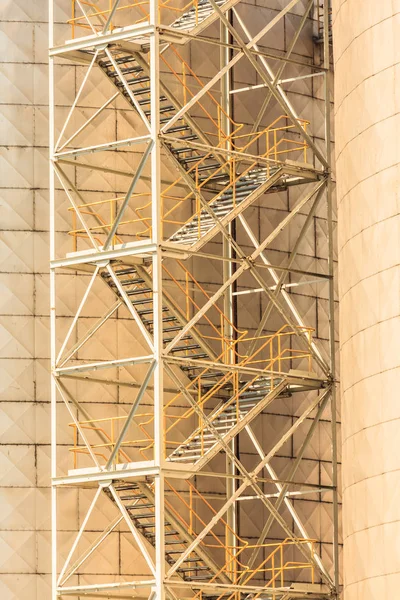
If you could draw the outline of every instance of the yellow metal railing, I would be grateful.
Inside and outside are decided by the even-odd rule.
[[[222,160],[221,164],[205,179],[200,179],[201,169],[214,154],[211,150],[193,163],[187,172],[194,179],[196,190],[202,191],[208,187],[217,174],[225,174],[228,179],[223,187],[208,200],[210,204],[225,192],[232,190],[233,206],[236,207],[236,187],[241,178],[257,167],[264,166],[267,179],[279,165],[291,156],[301,154],[305,163],[307,159],[307,142],[289,138],[288,134],[296,132],[294,126],[286,116],[280,116],[272,124],[256,134],[233,134],[220,140],[215,149],[223,148],[228,140],[236,154]],[[76,211],[74,207],[68,208],[72,215],[72,229],[67,233],[73,238],[73,251],[76,251],[78,238],[88,238],[87,230],[77,227],[77,211],[82,215],[86,215],[96,220],[96,225],[86,227],[100,245],[104,242],[112,227],[118,207],[118,203],[125,198],[119,197],[78,205]],[[186,220],[182,220],[181,214],[185,207],[189,207],[194,195],[192,191],[183,196],[178,196],[177,187],[184,185],[183,177],[179,177],[164,189],[161,196],[161,226],[163,234],[165,226],[182,227],[197,217],[198,223],[197,238],[201,239],[201,222],[200,218],[203,208],[197,194],[195,201],[195,209]],[[135,193],[129,206],[135,217],[122,220],[118,228],[119,233],[114,236],[114,243],[122,243],[124,234],[140,239],[150,237],[152,229],[151,220],[151,200],[150,193]],[[248,153],[261,147],[259,158]],[[309,122],[300,120],[305,131]],[[269,159],[263,164],[261,159]]]
[[[234,584],[245,585],[258,576],[262,575],[265,587],[283,587],[285,583],[285,575],[287,571],[307,569],[310,573],[311,582],[314,583],[314,567],[312,561],[288,561],[285,556],[285,550],[292,549],[296,545],[307,546],[310,556],[314,555],[315,540],[300,538],[293,540],[288,538],[280,542],[257,544],[251,544],[236,533],[222,517],[218,522],[224,527],[225,537],[215,535],[212,529],[209,533],[211,540],[207,542],[201,542],[204,548],[211,548],[215,550],[223,550],[225,557],[225,562],[221,568],[207,583],[212,583],[222,574],[228,575]],[[196,534],[207,525],[209,521],[204,514],[205,510],[209,512],[211,518],[218,514],[216,510],[190,481],[186,481],[189,493],[189,501],[185,500],[183,493],[176,490],[168,480],[165,485],[173,492],[174,497],[178,498],[184,508],[189,514],[189,522],[186,522],[182,516],[182,511],[172,508],[171,503],[166,503],[174,514],[186,527],[189,534]],[[265,556],[256,567],[248,567],[246,556],[248,551],[261,550]],[[236,540],[235,546],[229,545],[225,541],[230,533]],[[200,509],[194,510],[194,504],[196,500],[200,503]],[[202,594],[198,592],[195,597],[199,598]],[[232,594],[232,599],[236,595]]]
[[[287,538],[281,542],[253,545],[248,544],[241,546],[229,547],[234,553],[230,568],[224,565],[224,571],[231,576],[235,585],[249,585],[256,584],[260,586],[260,591],[251,595],[254,600],[265,592],[265,588],[281,588],[294,580],[293,571],[304,570],[309,571],[309,578],[313,584],[315,577],[314,566],[311,560],[295,561],[286,559],[286,552],[299,545],[304,547],[310,552],[310,556],[314,555],[315,540],[300,538],[294,540]],[[255,567],[249,567],[243,556],[245,550],[255,550],[256,548],[268,555]],[[234,600],[237,596],[236,592],[226,592],[219,595],[215,600]],[[202,593],[198,592],[193,598],[202,600]],[[272,592],[271,600],[281,596]],[[210,580],[211,584],[222,571]],[[287,574],[291,574],[290,579]]]
[[[202,382],[210,380],[215,367],[204,367],[198,375],[185,385],[185,389],[196,401],[196,409],[191,407],[174,415],[174,408],[183,400],[181,392],[176,393],[164,406],[164,448],[165,456],[184,441],[189,445],[195,438],[200,441],[200,457],[204,456],[208,449],[204,444],[208,424],[201,414],[211,411],[207,420],[213,423],[231,406],[238,422],[240,418],[240,396],[261,377],[269,379],[269,391],[273,391],[285,375],[285,364],[290,368],[295,361],[307,361],[309,372],[312,365],[311,342],[313,329],[300,327],[295,331],[286,325],[274,334],[257,338],[260,343],[259,347],[249,356],[238,352],[238,345],[254,339],[246,337],[246,332],[241,332],[237,339],[231,341],[221,334],[224,328],[222,323],[221,332],[217,330],[218,336],[210,336],[206,339],[219,339],[223,345],[223,350],[215,362],[221,361],[232,352],[234,356],[235,366],[250,367],[257,366],[257,373],[245,382],[240,383],[237,369],[226,371],[208,391],[203,391]],[[151,459],[154,445],[154,412],[150,409],[137,413],[131,423],[137,432],[132,439],[124,439],[114,462],[128,462],[133,459],[124,450],[130,448],[136,450],[143,459]],[[103,442],[91,445],[92,450],[107,462],[107,450],[111,456],[117,439],[116,432],[127,417],[121,416],[79,422],[80,426],[103,435]],[[88,455],[90,450],[78,443],[77,426],[71,422],[74,432],[74,446],[69,450],[74,456],[74,468],[77,468],[77,458],[79,454]],[[291,346],[291,338],[299,333],[308,335],[308,350],[299,350]],[[229,396],[219,408],[213,410],[214,399],[229,386]],[[179,442],[179,429],[182,425],[186,429],[190,426],[192,433]]]
[[[88,238],[86,229],[77,227],[78,216],[77,211],[81,215],[86,215],[95,220],[97,225],[90,226],[87,223],[87,229],[92,235],[100,246],[104,243],[112,227],[118,211],[118,203],[124,201],[124,196],[108,199],[77,205],[77,210],[73,207],[69,207],[68,210],[71,214],[72,218],[72,228],[67,234],[72,237],[73,245],[73,251],[77,251],[77,241],[79,237]],[[151,228],[151,216],[141,214],[148,209],[151,210],[151,200],[142,201],[139,206],[135,205],[138,200],[150,198],[150,193],[137,193],[132,195],[133,202],[131,203],[130,210],[135,214],[135,218],[121,221],[119,225],[120,230],[129,225],[131,231],[138,222],[141,226],[145,224],[147,228]],[[113,244],[119,244],[124,242],[120,235],[116,234],[113,238]],[[140,237],[140,231],[136,233],[136,237]],[[108,212],[108,220],[106,218]]]
[[[200,541],[199,546],[209,554],[216,556],[219,552],[223,556],[220,569],[207,580],[208,583],[216,582],[221,575],[227,575],[234,585],[260,584],[260,595],[265,588],[283,587],[287,582],[286,573],[298,570],[309,570],[309,578],[314,584],[314,568],[311,558],[314,554],[316,540],[300,538],[261,544],[251,544],[232,529],[224,518],[218,521],[224,533],[219,535],[211,528],[207,537]],[[189,481],[185,480],[186,488],[178,491],[170,481],[165,479],[166,492],[164,501],[166,510],[179,525],[191,536],[196,537],[206,526],[211,518],[217,514],[216,510],[199,490]],[[187,549],[188,542],[180,536],[173,524],[168,522],[167,517],[164,531],[169,533],[169,540],[174,542],[174,548],[183,552]],[[149,499],[138,487],[136,499],[135,490],[131,490],[132,497],[130,500],[139,511],[142,504],[149,515],[149,520],[154,518],[154,508],[149,507]],[[295,561],[287,559],[287,552],[292,550],[295,546],[304,546],[310,555],[310,560]],[[258,548],[262,557],[257,565],[250,567],[247,563],[252,552]],[[191,566],[190,558],[193,559],[193,575],[195,575],[198,558],[194,549],[185,565]],[[235,598],[235,593],[225,592],[216,600],[221,600],[228,596],[229,600]],[[225,542],[232,535],[236,541],[234,546]],[[194,596],[197,600],[201,600],[203,592],[199,591]],[[154,492],[153,485],[148,485],[150,493]],[[190,579],[190,570],[185,573]]]
[[[218,140],[219,144],[226,144],[232,140],[239,132],[243,128],[243,124],[235,122],[212,93],[208,89],[203,96],[204,100],[209,102],[211,108],[207,108],[204,101],[200,100],[195,102],[196,109],[200,110],[200,115],[205,121],[206,125],[202,127],[203,133],[207,136]],[[174,67],[164,54],[160,55],[161,60],[167,67],[167,74],[172,75],[180,85],[182,92],[182,102],[184,107],[199,91],[205,87],[205,83],[201,79],[184,59],[175,46],[171,44],[169,48],[172,54],[173,59],[180,67],[181,73]],[[227,133],[222,126],[222,120],[223,118],[228,122],[231,133]]]

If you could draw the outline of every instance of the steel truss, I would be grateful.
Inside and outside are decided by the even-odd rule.
[[[183,6],[157,0],[145,2],[72,0],[71,40],[54,45],[54,0],[50,0],[50,123],[52,487],[52,597],[188,599],[249,599],[336,598],[338,593],[338,544],[332,198],[330,161],[329,6],[307,2],[288,50],[280,56],[263,51],[269,32],[301,2],[297,0],[282,2],[282,9],[252,36],[237,0],[196,0]],[[284,90],[287,82],[312,77],[323,77],[325,97],[325,147],[315,141],[312,124],[301,118]],[[302,459],[324,413],[331,410],[332,468],[330,485],[310,483],[301,476]],[[328,283],[330,344],[328,353],[317,343],[290,288]],[[318,541],[310,537],[296,498],[331,496],[334,566],[324,564]],[[314,272],[296,268],[299,248],[323,199],[327,204],[328,269]],[[266,236],[259,239],[247,211],[256,201],[293,186],[299,189],[299,199]],[[118,531],[130,541],[127,555],[139,556],[134,574],[120,566],[118,573],[93,572],[87,565],[106,550],[107,540]],[[81,67],[83,76],[72,105],[60,114],[55,105],[55,72],[61,58]],[[89,498],[85,510],[78,504],[79,527],[73,532],[67,552],[59,550],[63,491],[73,489]],[[96,335],[121,318],[136,338],[124,356],[120,348],[100,358],[96,352]],[[297,42],[315,10],[322,58],[319,65],[307,64],[293,57]],[[57,282],[71,272],[83,293],[67,329],[61,323]],[[260,426],[271,408],[283,403],[291,397],[297,408],[272,443],[260,440]],[[235,121],[232,111],[233,95],[264,88],[264,100],[250,127]],[[109,84],[109,96],[82,121],[78,107],[95,72],[101,72]],[[239,298],[262,293],[266,304],[258,328],[252,333],[241,327]],[[220,67],[206,79],[198,76],[182,56],[188,47],[192,53],[220,51]],[[271,245],[302,215],[302,227],[285,263],[276,265],[270,254]],[[233,88],[233,69],[241,60],[258,75],[258,85]],[[112,109],[131,135],[108,139],[100,120]],[[295,435],[302,441],[285,471],[277,470],[276,456]],[[249,536],[238,518],[247,505],[260,512],[257,535]],[[100,387],[115,390],[125,402],[94,404],[89,398]],[[104,294],[107,310],[86,326],[80,326],[94,299]],[[86,177],[98,175],[112,190],[106,200],[103,193],[85,187]],[[59,232],[56,219],[67,203],[72,224],[69,232]],[[107,514],[107,522],[97,537],[87,536],[97,512]],[[200,284],[195,267],[219,274],[212,285]],[[308,73],[284,79],[286,66],[308,68]],[[252,449],[251,461],[240,456],[239,441],[245,439]],[[98,144],[85,144],[85,135],[96,125]],[[208,26],[219,22],[221,37],[210,36]],[[56,437],[71,431],[69,449]],[[279,107],[280,117],[268,119],[272,107]],[[66,254],[64,241],[67,236],[73,247]],[[72,464],[64,468],[66,454]]]

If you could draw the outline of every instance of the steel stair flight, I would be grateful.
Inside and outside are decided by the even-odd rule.
[[[191,186],[204,186],[205,191],[213,188],[214,197],[209,201],[209,206],[224,226],[236,217],[262,194],[297,183],[307,183],[316,179],[315,174],[308,171],[295,171],[292,165],[279,164],[268,166],[261,166],[255,162],[241,174],[237,172],[233,183],[229,174],[227,165],[219,155],[204,147],[204,145],[212,146],[207,138],[187,113],[169,128],[163,143],[164,148]],[[131,105],[136,110],[131,94],[150,123],[150,78],[148,65],[140,53],[115,46],[109,48],[114,60],[129,86],[129,93],[121,80],[118,73],[107,56],[102,56],[97,62],[101,70]],[[214,236],[219,230],[212,216],[203,208],[199,213],[192,216],[189,220],[170,236],[168,241],[187,246],[194,250],[198,250]],[[161,84],[160,107],[160,125],[168,123],[181,109],[180,103],[162,82]],[[193,142],[203,147],[185,145],[185,142]]]
[[[191,385],[192,390],[200,390],[202,397],[219,401],[217,405],[207,416],[212,425],[205,424],[192,432],[187,439],[167,455],[166,460],[175,463],[191,463],[191,470],[198,471],[214,457],[222,448],[221,441],[214,436],[213,427],[226,444],[234,437],[278,396],[287,394],[290,389],[290,377],[265,374],[256,375],[252,380],[239,381],[238,390],[234,391],[231,377],[222,371],[210,369],[204,374],[205,367],[201,364],[192,363],[188,365],[183,363],[176,366]],[[149,282],[150,276],[142,265],[120,265],[113,267],[113,271],[148,332],[153,335],[153,295]],[[195,360],[216,360],[214,352],[193,328],[171,351],[173,357]],[[171,299],[163,296],[163,343],[168,344],[187,322],[184,316]],[[109,273],[105,270],[102,274],[102,279],[119,299],[120,293]]]

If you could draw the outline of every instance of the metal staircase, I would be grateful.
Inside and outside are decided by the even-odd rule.
[[[154,548],[156,543],[155,502],[154,492],[151,486],[144,482],[116,483],[114,487],[134,526],[144,539]],[[165,560],[168,566],[172,566],[176,560],[189,546],[196,536],[191,533],[189,524],[184,518],[182,513],[188,512],[188,506],[182,501],[177,493],[174,498],[178,498],[181,511],[177,511],[170,502],[166,501],[164,508],[165,514],[165,525],[164,529],[165,543]],[[181,566],[176,571],[178,578],[186,582],[206,582],[211,580],[229,584],[230,580],[201,543],[183,562]],[[105,489],[107,496],[114,502],[112,495]]]
[[[266,406],[270,402],[285,389],[282,376],[273,382],[271,377],[261,376],[250,383],[243,382],[237,396],[219,405],[208,417],[209,422],[202,427],[198,427],[191,436],[170,454],[167,460],[174,462],[191,463],[196,463],[201,460],[202,466],[212,458],[219,451],[221,444],[214,434],[215,430],[225,443],[231,440],[238,432],[244,428],[248,420],[263,410]],[[244,420],[247,415],[248,419]]]
[[[126,265],[113,270],[123,291],[129,298],[132,306],[147,331],[153,336],[153,292],[150,286],[152,280],[144,267]],[[178,345],[170,351],[175,356],[182,356],[194,359],[213,359],[215,355],[205,340],[192,328],[190,332],[182,338]],[[177,305],[163,295],[163,343],[168,344],[182,329],[186,323],[185,317]],[[121,295],[108,271],[102,273],[102,279],[119,298]]]
[[[170,236],[169,241],[189,246],[197,251],[219,231],[214,216],[225,225],[237,216],[263,193],[294,184],[305,183],[315,180],[315,174],[305,169],[296,171],[292,165],[272,163],[267,165],[255,159],[250,165],[241,165],[239,160],[237,168],[233,174],[228,160],[209,149],[212,145],[190,116],[186,114],[169,128],[163,143],[164,149],[180,171],[192,189],[213,193],[213,197],[207,202],[214,215],[204,208],[200,209],[182,226]],[[110,49],[114,64],[105,56],[98,60],[98,65],[102,71],[136,111],[140,108],[146,119],[150,120],[150,78],[147,64],[141,54],[115,46]],[[162,85],[160,99],[160,121],[162,125],[168,122],[177,114],[181,107],[179,102],[164,84]],[[118,71],[124,76],[127,86],[121,81]],[[186,145],[186,142],[193,142],[199,146]]]
[[[58,513],[69,505],[63,490],[72,487],[85,490],[85,506],[79,506],[70,529],[75,536],[65,561],[53,560],[53,596],[145,597],[202,600],[321,598],[336,597],[332,580],[314,546],[321,543],[307,535],[296,494],[333,493],[333,523],[337,522],[335,438],[332,443],[332,484],[307,486],[307,477],[296,479],[296,471],[331,396],[334,410],[334,359],[328,365],[303,317],[308,310],[285,290],[292,285],[315,285],[307,276],[330,280],[331,264],[317,274],[294,267],[300,243],[312,222],[325,186],[330,208],[329,127],[325,127],[325,144],[318,144],[294,98],[288,99],[280,75],[304,27],[309,40],[310,2],[277,66],[276,75],[266,63],[273,54],[260,53],[256,44],[293,9],[289,0],[272,17],[266,12],[254,37],[239,12],[231,19],[222,18],[239,0],[196,0],[134,3],[103,0],[72,0],[71,39],[50,49],[50,112],[51,312],[52,504],[52,557],[58,557]],[[236,123],[229,94],[247,91],[238,87],[233,69],[240,59],[268,91],[256,116]],[[254,234],[245,219],[253,204],[274,205],[264,194],[287,190],[290,186],[313,183],[268,224],[268,236]],[[56,107],[60,57],[77,64],[80,83],[67,111]],[[67,269],[79,276],[77,294],[86,286],[69,327],[61,314],[64,286],[55,284]],[[312,398],[296,394],[272,437],[258,440],[257,426],[271,420],[272,401],[279,412],[289,396],[313,389]],[[266,291],[257,304],[269,326],[253,330],[249,297],[236,295],[253,293],[252,276]],[[266,258],[275,240],[285,230],[290,232],[288,265],[283,267]],[[299,432],[304,441],[288,472],[282,464],[283,447]],[[95,565],[94,553],[109,534],[120,534],[118,556],[104,544],[100,551],[112,558]],[[250,462],[232,447],[243,431],[254,448]],[[199,76],[195,68],[204,52],[214,52],[216,43],[222,51]],[[67,418],[73,446],[61,445],[56,430]],[[105,313],[98,317],[97,281],[107,288]],[[110,344],[108,336],[125,328],[117,319],[130,315],[131,330]],[[104,99],[92,71],[99,71],[113,89]],[[54,9],[49,8],[50,46],[59,39],[60,22],[54,31]],[[58,235],[57,218],[71,215],[72,229]],[[196,34],[221,21],[220,38]],[[99,501],[111,501],[119,513],[111,521]],[[252,252],[240,251],[243,230],[250,239]],[[104,126],[111,109],[119,125],[117,130]],[[249,531],[243,515],[257,514],[254,530]],[[322,63],[309,59],[311,77],[319,72]],[[64,257],[65,234],[73,240],[73,250]],[[321,23],[328,27],[319,10],[315,30],[321,40]],[[227,225],[240,217],[238,234]],[[330,314],[330,339],[334,339],[334,320]],[[329,107],[329,88],[324,86],[325,105]],[[256,273],[264,265],[265,284]],[[291,227],[298,214],[304,224]],[[67,468],[66,455],[72,456],[72,469]],[[329,234],[327,258],[333,256]],[[301,68],[292,79],[305,78]],[[106,528],[96,534],[106,515]],[[294,588],[296,580],[311,582]],[[59,203],[59,192],[69,200]]]
[[[199,470],[221,450],[222,442],[228,443],[250,422],[276,398],[288,392],[290,388],[290,378],[269,374],[262,374],[245,379],[238,380],[235,388],[233,375],[213,368],[205,369],[204,364],[198,364],[181,364],[177,367],[191,387],[192,391],[199,392],[204,401],[212,401],[219,400],[219,404],[210,412],[205,420],[177,447],[167,457],[168,461],[178,463],[190,463],[193,470]],[[148,283],[149,275],[143,266],[114,266],[114,273],[140,319],[149,333],[153,335],[153,295]],[[195,329],[191,329],[171,351],[172,357],[183,357],[193,359],[216,359],[213,350]],[[168,344],[187,322],[185,317],[175,303],[164,295],[163,300],[163,343]],[[122,296],[109,273],[105,271],[102,275],[104,281],[118,297]]]
[[[229,178],[221,178],[219,182],[225,189],[209,203],[209,207],[217,218],[224,224],[230,221],[243,211],[247,206],[268,189],[276,185],[279,180],[283,181],[283,170],[279,166],[270,169],[256,168],[238,177],[234,186],[230,185]],[[184,225],[170,237],[169,241],[178,243],[199,249],[219,231],[213,215],[204,207],[199,214],[193,216],[191,220]]]

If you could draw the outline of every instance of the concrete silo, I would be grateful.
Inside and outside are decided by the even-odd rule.
[[[399,261],[400,257],[399,182],[399,55],[398,30],[400,19],[394,3],[369,0],[362,2],[337,0],[334,4],[333,24],[335,64],[335,112],[338,209],[341,373],[343,420],[343,493],[344,575],[346,600],[397,597],[400,581],[400,504],[398,499],[400,488],[400,459],[398,449],[400,414],[398,383],[400,368],[399,336],[400,332]]]

